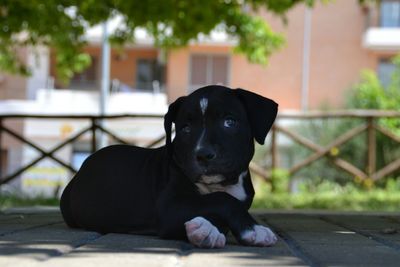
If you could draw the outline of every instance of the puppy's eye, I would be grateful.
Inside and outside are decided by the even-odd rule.
[[[190,133],[191,132],[191,128],[190,125],[184,125],[181,129],[182,132],[186,133]]]
[[[224,127],[229,128],[235,127],[237,125],[237,121],[233,118],[226,118],[224,121]]]

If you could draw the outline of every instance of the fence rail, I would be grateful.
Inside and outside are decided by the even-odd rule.
[[[396,111],[364,110],[346,110],[344,111],[332,111],[328,112],[318,111],[303,113],[284,113],[280,114],[278,122],[272,127],[271,150],[272,162],[271,169],[279,168],[277,162],[278,157],[276,137],[278,133],[282,134],[306,148],[310,149],[314,153],[288,169],[289,175],[294,174],[322,158],[328,158],[332,164],[362,181],[368,179],[375,181],[380,179],[400,169],[400,158],[393,161],[377,170],[376,165],[377,158],[376,133],[379,132],[396,142],[400,146],[400,137],[388,129],[378,125],[377,121],[384,118],[391,118],[400,119],[400,112]],[[350,119],[348,118],[363,120],[363,123],[348,130],[337,137],[329,144],[325,146],[320,145],[286,128],[279,125],[279,120],[288,119],[302,120],[319,119]],[[359,169],[350,162],[340,158],[337,153],[332,153],[333,149],[337,148],[364,132],[367,133],[366,143],[367,151],[367,163],[364,170]],[[268,180],[271,176],[271,171],[263,177]]]
[[[10,174],[0,178],[0,186],[13,180],[33,166],[45,158],[50,158],[73,173],[78,172],[71,165],[71,164],[60,159],[55,156],[55,153],[67,145],[71,144],[87,133],[91,133],[91,153],[95,152],[98,148],[99,141],[98,132],[99,131],[103,132],[117,142],[124,144],[129,144],[129,143],[101,125],[101,120],[109,120],[131,118],[157,118],[161,119],[163,116],[159,115],[139,114],[128,114],[108,115],[104,116],[100,115],[44,115],[4,114],[0,116],[0,151],[3,147],[2,140],[2,134],[5,133],[11,136],[17,140],[39,152],[41,155],[27,163]],[[90,126],[82,129],[57,145],[53,148],[49,150],[44,149],[19,133],[5,126],[4,121],[8,119],[32,119],[55,120],[83,120],[90,121]],[[152,147],[165,139],[164,135],[148,143],[147,147]],[[2,161],[0,152],[0,163]],[[4,173],[1,169],[0,173]]]
[[[400,120],[400,112],[396,111],[354,110],[348,110],[344,111],[337,111],[323,112],[319,111],[309,112],[281,112],[278,116],[277,121],[270,131],[271,141],[270,145],[271,163],[267,169],[259,166],[254,161],[250,165],[250,170],[267,181],[271,180],[272,170],[278,168],[278,162],[279,154],[277,136],[282,134],[289,138],[295,142],[314,152],[314,153],[293,166],[290,167],[288,171],[292,175],[305,168],[314,162],[322,158],[327,158],[336,166],[348,173],[362,180],[369,179],[378,180],[400,169],[400,159],[397,159],[378,170],[376,168],[376,132],[380,132],[400,145],[400,136],[383,127],[376,122],[383,118],[396,118]],[[100,116],[94,115],[50,115],[4,114],[0,116],[0,150],[3,146],[3,134],[9,135],[39,152],[39,156],[12,173],[0,178],[0,186],[11,181],[45,158],[50,158],[71,172],[76,172],[69,162],[66,162],[58,158],[55,153],[64,147],[71,144],[88,132],[91,136],[91,148],[92,152],[96,151],[98,147],[98,131],[103,132],[114,140],[119,143],[128,144],[128,142],[100,124],[102,120],[107,120],[131,118],[156,118],[161,119],[162,115],[134,114],[124,114]],[[90,121],[90,126],[83,128],[78,132],[67,138],[50,150],[45,150],[21,134],[7,127],[4,122],[10,119],[76,120],[83,120]],[[325,146],[317,144],[306,137],[299,134],[280,125],[283,120],[294,120],[333,119],[346,119],[350,118],[364,120],[364,123],[348,130],[339,136],[329,144]],[[358,168],[351,163],[331,153],[332,149],[339,147],[353,138],[363,132],[367,132],[366,145],[368,149],[367,164],[366,168],[362,170]],[[150,142],[146,147],[153,147],[165,140],[164,135]]]

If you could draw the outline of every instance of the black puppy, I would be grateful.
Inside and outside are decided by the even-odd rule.
[[[70,226],[101,232],[140,233],[157,233],[160,237],[170,239],[185,239],[199,247],[224,247],[226,239],[225,234],[230,230],[239,242],[246,245],[267,246],[274,244],[277,240],[271,229],[257,224],[248,212],[254,196],[248,165],[254,154],[254,140],[262,144],[277,115],[277,104],[273,101],[248,91],[220,86],[208,86],[197,90],[188,96],[180,98],[170,105],[164,123],[166,134],[166,146],[155,149],[148,149],[125,145],[113,145],[100,150],[89,157],[63,192],[60,206],[65,222]],[[171,143],[171,127],[175,123],[176,135]]]

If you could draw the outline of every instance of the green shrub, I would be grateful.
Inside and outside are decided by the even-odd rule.
[[[256,189],[256,195],[252,207],[254,209],[284,209],[288,210],[295,209],[312,209],[327,210],[350,211],[399,211],[400,196],[399,192],[400,186],[400,180],[388,179],[384,187],[366,191],[350,184],[343,186],[338,185],[337,183],[326,181],[316,188],[315,192],[310,192],[307,188],[302,187],[300,192],[295,194],[283,193],[271,193],[267,184],[260,185]]]
[[[32,198],[17,196],[12,195],[2,196],[0,194],[0,210],[1,210],[13,207],[30,206],[34,206],[38,205],[45,206],[58,206],[60,201],[56,198],[52,198],[40,197]]]
[[[316,192],[316,187],[320,188],[324,181],[329,181],[338,183],[343,186],[349,183],[361,188],[369,189],[373,186],[381,188],[384,183],[380,182],[375,184],[369,179],[362,181],[357,177],[355,177],[333,165],[331,161],[337,156],[351,163],[361,170],[365,171],[366,167],[368,151],[367,142],[367,133],[363,132],[339,147],[334,147],[330,152],[327,157],[322,158],[301,170],[290,178],[293,180],[301,181],[303,187],[306,186],[310,192]],[[375,72],[368,70],[362,71],[360,81],[351,88],[346,96],[346,103],[345,108],[356,109],[400,110],[400,56],[397,56],[393,61],[396,66],[396,70],[392,76],[388,85],[384,86],[379,80]],[[314,143],[323,146],[330,144],[333,140],[351,129],[360,125],[366,123],[365,119],[336,119],[313,119],[296,123],[286,127],[300,135],[305,137]],[[380,169],[396,159],[400,158],[400,144],[381,133],[376,132],[376,168]],[[280,148],[281,163],[285,164],[281,168],[287,168],[305,159],[314,152],[294,142],[287,144],[285,148]],[[377,124],[400,136],[400,119],[396,118],[383,118],[375,121]],[[394,177],[400,177],[400,170],[390,175]]]

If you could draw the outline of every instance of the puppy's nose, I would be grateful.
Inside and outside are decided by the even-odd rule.
[[[200,147],[195,150],[195,153],[197,161],[204,163],[211,161],[216,158],[216,151],[209,147]]]

